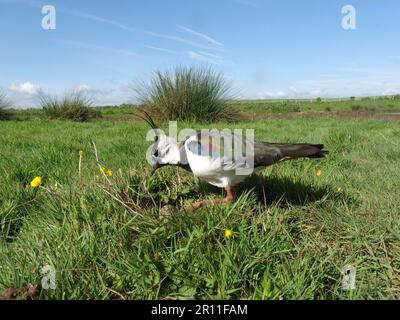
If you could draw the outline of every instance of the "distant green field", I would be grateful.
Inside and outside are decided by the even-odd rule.
[[[389,113],[400,112],[400,98],[396,96],[392,97],[376,97],[348,99],[321,99],[320,101],[316,99],[306,100],[235,100],[231,102],[232,108],[238,108],[243,114],[256,113],[254,114],[270,113],[274,114],[279,113],[308,112],[312,111],[321,112],[330,112],[365,111],[381,113]],[[120,106],[115,106],[95,107],[100,111],[102,115],[109,118],[132,115],[136,109],[136,105],[124,104]],[[45,115],[42,110],[33,108],[26,110],[13,110],[14,118],[18,120],[44,119]]]
[[[40,111],[18,112],[19,120],[0,122],[0,291],[10,287],[23,287],[28,283],[41,284],[41,267],[48,265],[56,267],[56,290],[40,290],[40,299],[155,299],[251,299],[400,299],[400,127],[398,122],[388,122],[370,119],[301,118],[243,122],[235,124],[218,123],[208,127],[225,128],[254,128],[257,139],[275,142],[297,142],[324,143],[331,153],[326,159],[285,162],[266,169],[259,174],[248,179],[233,205],[215,205],[190,214],[181,210],[182,205],[195,201],[223,196],[222,191],[213,189],[179,168],[163,168],[151,179],[145,157],[145,152],[150,143],[144,140],[148,128],[141,122],[107,117],[131,113],[131,109],[103,109],[104,118],[86,123],[45,120]],[[361,101],[307,102],[299,102],[301,111],[322,110],[329,106],[350,110],[356,104],[371,105]],[[342,290],[342,267],[352,265],[356,270],[356,289]],[[114,173],[108,180],[102,176],[96,163],[92,142],[96,143],[100,161]],[[241,109],[269,110],[269,103],[242,102]],[[378,107],[384,110],[399,110],[398,101],[383,101]],[[36,175],[44,178],[40,189],[26,188]],[[80,177],[78,172],[79,150],[84,150]],[[224,235],[228,228],[234,233],[229,240]],[[200,126],[181,122],[180,128]],[[167,204],[171,215],[165,217]]]
[[[320,101],[315,99],[311,100],[259,100],[237,101],[233,103],[236,107],[238,107],[245,112],[258,112],[262,113],[266,112],[277,113],[296,112],[319,111],[364,111],[391,112],[400,111],[400,99],[396,97],[380,97],[378,98],[355,98],[354,100],[350,99],[321,99]]]

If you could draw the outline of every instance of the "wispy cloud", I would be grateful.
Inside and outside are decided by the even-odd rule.
[[[217,64],[217,62],[216,60],[201,54],[197,52],[191,51],[190,52],[189,50],[188,55],[191,59],[212,64]]]
[[[211,64],[218,65],[232,66],[234,63],[231,61],[225,60],[220,57],[216,55],[201,51],[188,51],[187,53],[189,57],[190,58],[194,60]]]
[[[142,30],[141,32],[147,35],[155,37],[160,38],[166,39],[178,42],[189,45],[195,47],[205,49],[210,49],[210,47],[206,46],[203,45],[196,42],[185,39],[177,36],[159,33],[157,32]]]
[[[124,30],[130,32],[143,32],[142,30],[130,27],[113,20],[101,17],[93,14],[80,11],[73,10],[63,7],[58,9],[59,12],[74,16],[81,18],[108,25]]]
[[[219,45],[217,46],[222,46],[224,45],[213,38],[205,34],[194,30],[187,27],[178,25],[179,28],[187,32],[192,34],[205,40],[210,44]]]
[[[139,33],[147,35],[153,37],[165,39],[173,41],[192,46],[197,48],[208,49],[212,49],[216,50],[218,48],[213,48],[194,41],[188,40],[178,36],[160,33],[153,31],[149,30],[145,30],[133,27],[123,24],[117,21],[82,11],[72,10],[66,7],[61,6],[57,6],[57,12],[69,15],[88,20],[100,23],[114,27],[132,33]],[[0,0],[2,2],[21,4],[30,6],[35,7],[42,7],[45,3],[41,1],[29,0]],[[215,44],[220,44],[210,37],[201,33],[198,33],[192,30],[187,29],[202,37],[209,40],[210,43]]]
[[[202,55],[210,57],[216,59],[221,59],[221,57],[215,54],[214,54],[207,52],[198,50],[198,53],[202,54]]]
[[[56,42],[81,48],[95,51],[99,51],[103,52],[116,54],[119,55],[123,55],[133,57],[139,57],[140,55],[130,50],[126,49],[111,47],[98,45],[74,41],[58,39],[59,40],[55,40]]]
[[[205,46],[201,44],[194,41],[188,40],[178,36],[166,34],[161,33],[149,30],[145,30],[125,25],[113,20],[92,14],[80,11],[71,10],[66,8],[62,8],[58,10],[64,13],[85,19],[104,24],[132,33],[139,33],[147,35],[153,37],[165,39],[177,42],[199,48],[210,49],[209,46]],[[214,39],[210,38],[209,39],[217,43]]]
[[[159,47],[152,46],[148,45],[144,45],[145,48],[146,46],[146,48],[158,51],[163,52],[174,54],[177,52],[172,50]]]

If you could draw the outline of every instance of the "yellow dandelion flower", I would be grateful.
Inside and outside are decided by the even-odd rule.
[[[322,176],[323,173],[321,169],[318,169],[316,173],[317,178],[318,177]]]
[[[38,188],[42,183],[42,178],[39,176],[37,176],[31,181],[30,186],[33,188]]]
[[[101,167],[100,171],[104,174],[109,177],[112,177],[113,173],[112,170],[111,170],[106,167]]]
[[[225,237],[228,239],[230,239],[232,235],[232,230],[228,229],[225,231]]]

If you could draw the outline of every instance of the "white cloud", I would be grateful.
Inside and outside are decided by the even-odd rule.
[[[326,89],[320,89],[300,90],[294,86],[290,86],[287,90],[267,91],[262,91],[257,93],[255,97],[262,99],[313,99],[319,97],[329,97],[329,94]],[[332,96],[335,95],[331,92]]]
[[[90,89],[90,86],[83,84],[82,85],[78,85],[75,89],[76,91],[81,92],[85,92],[90,91],[91,87]]]
[[[279,98],[283,98],[287,97],[287,93],[286,93],[283,91],[266,91],[262,92],[259,92],[256,94],[257,98],[262,99],[269,99],[274,98],[278,99]]]
[[[122,103],[130,102],[132,99],[132,94],[129,90],[124,90],[121,83],[108,80],[105,80],[97,85],[93,84],[82,83],[72,86],[62,86],[52,85],[41,88],[37,85],[27,82],[19,84],[13,84],[5,88],[4,92],[6,93],[12,103],[13,107],[24,109],[27,108],[39,108],[40,106],[38,98],[43,89],[43,92],[52,96],[62,97],[66,94],[74,92],[82,93],[93,101],[93,105],[97,106],[112,105],[118,105]]]
[[[395,95],[400,94],[400,89],[392,88],[390,88],[385,90],[381,93],[384,95]]]
[[[87,94],[93,97],[94,98],[100,98],[106,95],[112,94],[111,93],[115,90],[113,89],[104,89],[96,88],[86,84],[82,84],[75,86],[72,90],[72,91],[80,93]]]
[[[9,88],[11,91],[26,95],[33,95],[37,94],[40,90],[40,88],[39,86],[34,84],[29,81],[23,83],[21,83],[17,85],[13,83]]]

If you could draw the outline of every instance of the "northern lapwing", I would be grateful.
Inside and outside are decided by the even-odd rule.
[[[231,203],[234,199],[233,186],[237,185],[256,170],[284,161],[301,158],[323,158],[328,153],[323,144],[312,144],[302,143],[298,144],[274,143],[259,141],[252,141],[228,130],[220,132],[202,130],[189,135],[183,141],[178,142],[173,138],[162,133],[148,114],[144,113],[143,119],[155,130],[154,144],[150,150],[150,155],[152,167],[152,175],[160,168],[164,166],[178,166],[193,173],[193,175],[198,177],[213,185],[226,190],[227,196],[223,199],[218,199],[208,202],[197,202],[191,205],[194,210],[210,203]],[[235,150],[240,150],[236,154]]]

